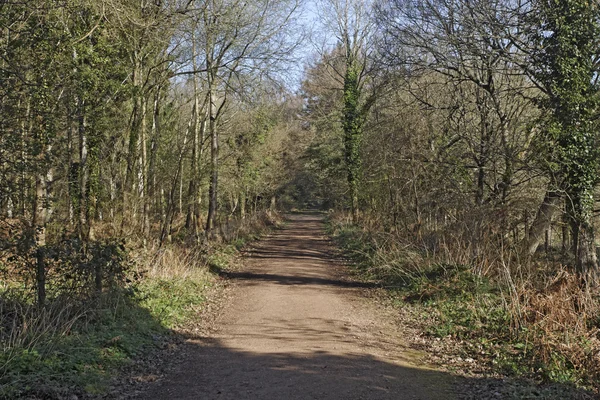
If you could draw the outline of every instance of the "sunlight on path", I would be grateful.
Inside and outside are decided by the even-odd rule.
[[[265,239],[252,250],[243,272],[230,274],[231,278],[239,282],[233,302],[219,320],[220,330],[210,337],[190,341],[186,349],[187,357],[172,374],[152,387],[142,398],[147,399],[427,399],[452,399],[449,375],[418,366],[414,353],[402,346],[401,333],[397,332],[380,310],[361,297],[360,284],[346,280],[343,276],[343,268],[334,263],[331,246],[324,236],[321,216],[307,215],[291,215],[286,228]]]

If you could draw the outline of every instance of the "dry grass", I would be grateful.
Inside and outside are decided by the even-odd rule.
[[[580,280],[576,275],[564,267],[556,265],[552,274],[541,274],[522,280],[512,299],[512,319],[529,332],[528,339],[535,350],[535,358],[544,365],[552,365],[556,368],[562,367],[571,368],[578,373],[596,381],[600,378],[600,328],[598,317],[600,313],[600,297],[588,288],[582,288]]]
[[[0,300],[0,315],[2,322],[0,329],[0,344],[3,355],[0,359],[0,380],[5,377],[14,361],[25,354],[29,354],[35,357],[42,357],[42,354],[36,354],[36,349],[43,349],[47,352],[52,351],[54,343],[58,342],[63,337],[68,335],[75,324],[85,316],[85,312],[81,311],[78,307],[63,301],[56,301],[42,308],[32,305],[24,305],[19,302],[14,301]]]
[[[135,264],[138,265],[138,273],[145,273],[148,278],[153,279],[185,279],[198,277],[199,275],[208,276],[209,272],[206,266],[206,251],[197,247],[187,248],[177,245],[170,245],[158,249],[150,250],[145,253],[146,262]],[[145,270],[140,269],[143,264]]]
[[[496,304],[500,304],[509,326],[489,323],[484,327],[492,338],[498,338],[508,351],[504,358],[514,358],[514,370],[533,372],[551,380],[597,386],[600,381],[600,292],[581,285],[581,281],[569,267],[547,259],[542,254],[534,261],[520,259],[517,249],[489,225],[478,224],[476,220],[456,222],[442,230],[431,232],[422,229],[417,233],[410,231],[383,233],[380,225],[371,220],[364,229],[351,228],[351,221],[347,215],[333,214],[331,218],[333,224],[342,230],[349,228],[358,248],[354,251],[363,264],[362,269],[384,282],[418,282],[420,292],[415,298],[427,298],[427,287],[439,288],[462,283],[458,282],[443,283],[427,281],[426,272],[442,266],[466,268],[472,276],[484,278],[485,285],[491,284]],[[469,309],[469,318],[486,312],[490,307],[475,293],[471,296],[478,300],[468,304],[460,304],[461,297],[454,299],[458,308]],[[446,304],[443,312],[454,313]],[[453,279],[462,279],[460,275],[447,275]],[[454,314],[449,314],[450,321],[458,317]]]
[[[222,223],[217,229],[218,235],[211,241],[204,240],[201,244],[188,245],[184,242],[174,242],[161,247],[155,246],[151,248],[139,251],[135,256],[137,268],[137,272],[151,278],[165,279],[198,277],[200,275],[208,276],[209,272],[208,266],[215,254],[223,252],[223,248],[227,246],[241,247],[249,240],[255,239],[272,227],[278,225],[282,220],[281,215],[275,212],[261,212],[241,220],[233,219]]]

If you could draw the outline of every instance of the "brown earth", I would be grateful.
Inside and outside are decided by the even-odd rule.
[[[456,399],[452,389],[454,378],[448,374],[428,368],[419,362],[420,355],[403,344],[403,332],[395,325],[389,322],[394,320],[389,312],[364,296],[365,285],[348,278],[344,267],[335,261],[334,250],[324,234],[322,218],[319,214],[291,215],[285,228],[264,239],[248,254],[242,271],[227,274],[236,282],[231,301],[217,320],[218,329],[205,337],[190,339],[183,349],[184,357],[164,378],[150,385],[139,399],[345,399]]]

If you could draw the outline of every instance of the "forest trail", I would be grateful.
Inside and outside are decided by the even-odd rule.
[[[218,329],[207,337],[190,339],[184,347],[184,358],[166,377],[150,386],[141,399],[271,399],[275,400],[306,399],[452,399],[452,376],[419,365],[415,352],[402,345],[402,333],[392,322],[388,312],[364,296],[364,286],[345,277],[345,271],[333,257],[333,248],[324,234],[322,216],[318,214],[290,215],[285,227],[259,242],[246,257],[243,271],[229,274],[236,283],[233,297],[218,320]]]

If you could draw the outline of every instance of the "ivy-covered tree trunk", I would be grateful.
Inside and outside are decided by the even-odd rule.
[[[363,124],[360,106],[360,71],[352,55],[348,53],[346,63],[346,70],[344,78],[344,106],[342,123],[344,134],[345,157],[352,213],[354,222],[358,221],[359,213],[359,186],[361,166],[360,145],[362,137],[362,126]]]
[[[583,280],[589,282],[596,279],[598,264],[595,248],[595,234],[592,221],[594,200],[594,190],[598,181],[599,153],[598,148],[596,115],[598,107],[597,90],[593,83],[596,74],[593,60],[597,57],[596,41],[592,39],[600,36],[600,5],[594,0],[550,0],[536,3],[541,15],[537,31],[539,46],[536,63],[539,68],[537,77],[547,90],[548,98],[544,105],[552,114],[547,129],[553,151],[551,157],[562,180],[566,194],[570,217],[573,223],[577,262],[577,270]]]
[[[526,257],[535,254],[535,253],[544,238],[544,235],[551,226],[552,220],[556,214],[560,211],[560,206],[563,199],[563,192],[548,189],[546,193],[534,220],[529,228],[526,236],[523,241],[523,253]]]

